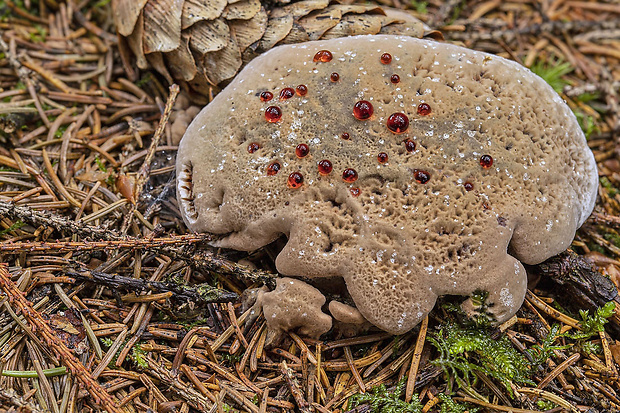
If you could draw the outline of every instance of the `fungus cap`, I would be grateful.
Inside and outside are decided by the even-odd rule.
[[[526,273],[521,263],[535,264],[566,249],[594,206],[597,184],[596,164],[574,114],[547,83],[519,64],[499,57],[452,45],[411,38],[383,36],[360,36],[277,47],[254,60],[193,121],[180,144],[177,161],[179,205],[186,223],[191,230],[225,234],[216,246],[252,251],[286,234],[288,242],[275,261],[280,274],[310,278],[340,276],[360,312],[372,324],[398,335],[414,327],[432,308],[438,295],[470,295],[477,290],[489,291],[488,303],[498,322],[508,319],[521,305],[526,289]],[[283,92],[304,84],[305,94]],[[302,143],[309,149],[299,158],[295,150]],[[331,79],[331,73],[339,73],[337,82]]]

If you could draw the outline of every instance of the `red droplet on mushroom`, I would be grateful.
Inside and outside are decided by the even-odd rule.
[[[271,176],[276,175],[279,171],[281,167],[281,165],[277,162],[272,162],[267,168],[267,175]]]
[[[396,74],[393,74],[390,78],[391,83],[396,84],[400,82],[400,76]]]
[[[358,197],[360,194],[361,193],[360,188],[356,187],[348,189],[353,197]]]
[[[340,76],[337,72],[332,72],[330,76],[330,80],[333,82],[337,82],[339,80]]]
[[[409,120],[407,116],[403,113],[395,113],[390,115],[387,121],[387,125],[388,129],[397,134],[405,132],[409,125]]]
[[[345,132],[341,134],[341,138],[344,140],[350,140],[350,134],[346,132]]]
[[[303,175],[299,172],[293,172],[289,175],[287,183],[288,187],[294,189],[298,188],[302,186],[304,180]]]
[[[387,53],[383,53],[380,58],[381,63],[383,64],[387,64],[391,63],[392,59],[392,58],[391,54]]]
[[[488,202],[486,201],[485,200],[482,204],[483,209],[485,210],[489,210],[490,208],[490,206]]]
[[[417,112],[419,115],[424,116],[429,115],[431,112],[431,108],[429,104],[425,103],[422,103],[418,105]]]
[[[378,162],[382,164],[386,163],[388,161],[388,157],[387,153],[383,152],[382,152],[378,154],[377,157]]]
[[[408,139],[403,142],[407,151],[407,152],[411,152],[415,151],[416,147],[416,143],[412,140]]]
[[[343,180],[350,183],[355,181],[358,179],[358,175],[356,171],[354,169],[350,168],[346,168],[343,172],[342,177]]]
[[[491,167],[493,164],[493,158],[489,155],[482,155],[480,158],[480,164],[483,168],[487,169]]]
[[[369,101],[363,100],[356,102],[353,109],[353,113],[356,119],[361,120],[365,120],[369,118],[373,115],[374,109],[372,105]]]
[[[464,185],[463,185],[466,191],[470,191],[474,189],[474,185],[470,182],[465,182]]]
[[[282,115],[282,112],[280,108],[276,106],[269,106],[265,111],[265,117],[267,121],[273,123],[277,122],[281,119]]]
[[[418,169],[414,170],[414,178],[418,183],[423,184],[427,183],[430,179],[431,175],[426,171],[422,170],[416,170]]]
[[[294,96],[295,94],[295,90],[292,88],[288,87],[282,89],[279,96],[280,98],[280,100],[285,100],[290,98]]]
[[[309,153],[309,148],[307,144],[302,143],[298,145],[297,146],[295,150],[296,155],[298,158],[302,158],[308,155]]]
[[[313,59],[314,62],[329,62],[331,61],[333,57],[331,52],[327,50],[319,50],[315,55]]]
[[[327,160],[322,160],[317,163],[319,173],[322,175],[327,175],[332,172],[333,167],[331,161]]]
[[[306,85],[301,84],[296,87],[296,93],[300,96],[304,96],[307,94],[308,90]]]
[[[267,91],[263,91],[260,95],[260,100],[264,102],[271,100],[273,98],[273,94],[271,92]]]
[[[247,150],[249,153],[253,153],[260,149],[260,144],[256,142],[253,142],[248,145]]]

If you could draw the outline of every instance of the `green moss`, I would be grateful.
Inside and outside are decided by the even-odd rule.
[[[39,25],[34,25],[35,31],[31,33],[30,34],[30,40],[35,43],[40,43],[45,41],[47,36],[47,30],[43,27]]]
[[[436,396],[441,400],[440,413],[473,413],[477,412],[481,409],[477,407],[472,407],[466,404],[462,404],[455,401],[449,396],[445,394],[441,393]]]
[[[547,336],[543,339],[541,344],[537,344],[528,349],[525,350],[531,357],[533,361],[532,363],[533,367],[537,367],[545,363],[548,358],[552,357],[554,352],[557,350],[563,350],[572,346],[568,345],[560,346],[553,345],[559,336],[560,327],[558,324],[554,324]]]
[[[132,349],[130,356],[130,357],[135,364],[142,369],[148,369],[148,364],[145,359],[146,352],[143,350],[139,344],[136,344]]]
[[[452,322],[446,322],[437,333],[429,336],[427,340],[439,350],[439,356],[432,363],[441,367],[448,376],[454,377],[463,384],[469,386],[475,383],[477,379],[476,372],[482,373],[501,382],[508,392],[512,394],[511,383],[535,385],[529,378],[532,366],[526,358],[513,347],[509,339],[503,336],[498,339],[491,338],[491,329],[480,326],[462,326]]]
[[[613,185],[609,180],[607,177],[604,176],[599,179],[601,186],[607,190],[610,197],[615,197],[619,192],[619,190],[613,186]]]
[[[408,403],[400,399],[404,389],[405,381],[401,380],[396,386],[394,390],[390,392],[383,384],[372,388],[369,392],[352,396],[349,400],[349,410],[364,404],[369,404],[372,413],[421,413],[422,406],[417,395],[413,396],[412,401]]]
[[[18,220],[10,226],[10,227],[0,231],[0,236],[3,236],[20,228],[24,226],[26,224],[25,223],[19,220]]]
[[[586,139],[589,139],[591,135],[599,130],[597,126],[593,117],[584,113],[579,110],[573,110],[573,114],[574,113],[581,128],[585,135]]]
[[[538,408],[543,411],[550,410],[556,407],[555,403],[545,399],[538,399],[536,402]]]
[[[561,93],[564,87],[570,83],[562,77],[575,70],[569,62],[563,62],[559,59],[550,63],[545,61],[540,60],[534,63],[530,68],[530,70],[545,80],[557,93]]]
[[[604,239],[612,243],[617,247],[620,247],[620,235],[614,232],[608,232],[603,235]]]
[[[422,14],[427,14],[428,12],[427,8],[428,4],[428,1],[410,0],[410,5],[417,13]]]
[[[352,396],[349,400],[348,411],[358,406],[368,404],[372,413],[421,413],[423,408],[418,395],[414,394],[410,403],[408,403],[401,399],[405,386],[405,381],[403,378],[395,387],[393,391],[389,391],[384,384],[372,388],[369,392]],[[481,409],[456,402],[447,394],[441,393],[436,396],[441,400],[440,405],[440,413],[463,413],[467,412],[474,413]]]

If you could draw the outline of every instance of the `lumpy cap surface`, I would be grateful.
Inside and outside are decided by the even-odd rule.
[[[411,38],[382,36],[359,36],[278,47],[252,61],[193,121],[179,146],[177,194],[184,219],[190,229],[227,235],[216,245],[250,252],[285,234],[289,240],[276,259],[277,270],[284,275],[309,277],[342,276],[360,313],[374,325],[398,335],[412,328],[431,310],[439,294],[469,295],[476,290],[489,290],[489,302],[498,322],[509,318],[521,306],[526,288],[526,274],[521,262],[533,265],[568,248],[576,230],[593,210],[597,185],[596,163],[576,119],[562,99],[543,80],[513,61],[452,45]],[[307,93],[280,99],[280,91],[304,85]],[[316,54],[327,49],[333,59],[313,61]],[[318,162],[329,160],[331,172],[320,173]],[[298,158],[295,150],[301,143],[308,146],[308,153]],[[259,96],[267,90],[275,98],[264,102]],[[282,115],[272,118],[269,107],[277,107]],[[392,57],[387,64],[380,60],[385,52]],[[329,78],[334,71],[340,75],[336,83]],[[248,151],[249,144],[258,143],[259,149]],[[395,84],[390,80],[395,73],[401,80]]]

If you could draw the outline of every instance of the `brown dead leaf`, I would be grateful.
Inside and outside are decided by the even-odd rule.
[[[255,15],[261,10],[262,6],[259,0],[243,0],[233,4],[229,4],[222,13],[222,17],[228,20],[232,20],[237,19],[246,20],[250,19]]]
[[[228,24],[222,19],[218,19],[211,21],[202,21],[192,26],[189,30],[188,35],[190,39],[190,47],[202,55],[224,49],[228,43],[230,36],[230,32]]]
[[[112,0],[112,8],[118,32],[123,36],[129,36],[134,32],[134,28],[143,9],[148,0],[134,0],[132,1]]]
[[[185,29],[202,20],[213,20],[221,16],[222,13],[227,4],[227,0],[210,0],[206,2],[199,0],[185,0],[183,6],[181,28]]]
[[[252,44],[259,41],[263,36],[267,27],[268,15],[263,7],[259,12],[254,15],[250,20],[238,20],[230,22],[230,27],[234,32],[239,49],[243,52],[248,47]]]
[[[182,2],[175,0],[150,0],[145,6],[143,10],[144,20],[144,50],[145,54],[156,52],[169,52],[180,46]]]

